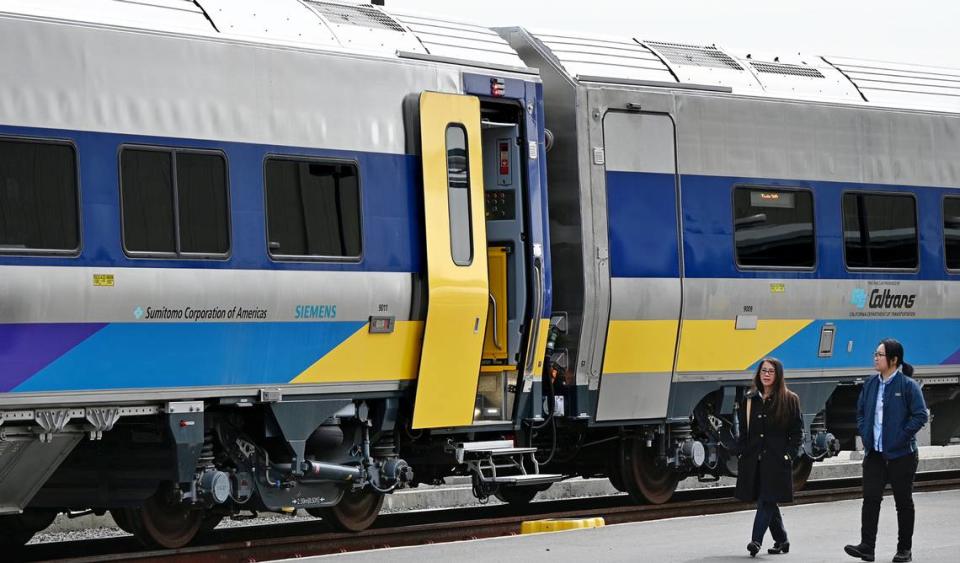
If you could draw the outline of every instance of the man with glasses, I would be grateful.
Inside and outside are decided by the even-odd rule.
[[[903,362],[903,346],[895,339],[885,339],[878,346],[874,355],[874,366],[878,372],[863,385],[858,401],[857,414],[858,430],[864,445],[861,544],[845,546],[845,552],[864,561],[874,561],[879,514],[885,486],[890,483],[896,505],[898,524],[898,536],[897,551],[893,561],[898,563],[912,561],[912,539],[915,517],[912,488],[919,460],[915,435],[927,422],[929,416],[919,384],[912,377],[913,367]]]

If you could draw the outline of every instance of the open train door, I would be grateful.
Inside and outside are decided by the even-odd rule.
[[[488,280],[479,99],[471,96],[425,92],[419,98],[419,117],[424,199],[424,225],[426,236],[426,260],[428,301],[413,420],[413,429],[472,425],[488,304]]]

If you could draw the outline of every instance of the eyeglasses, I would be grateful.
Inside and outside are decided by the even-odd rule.
[[[886,357],[886,354],[878,352],[876,352],[872,355],[876,358],[877,357]]]
[[[759,373],[770,374],[775,374],[776,372],[777,371],[773,368],[761,368]]]

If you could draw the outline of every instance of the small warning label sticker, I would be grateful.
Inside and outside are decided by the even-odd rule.
[[[114,287],[115,283],[114,274],[93,274],[93,285],[96,287]]]

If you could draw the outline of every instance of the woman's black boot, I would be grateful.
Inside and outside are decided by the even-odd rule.
[[[776,542],[772,548],[768,549],[768,554],[785,554],[789,552],[790,546],[789,542],[784,542],[782,543]]]
[[[761,547],[760,542],[752,541],[747,545],[747,549],[751,557],[756,557],[757,553],[759,552]]]

